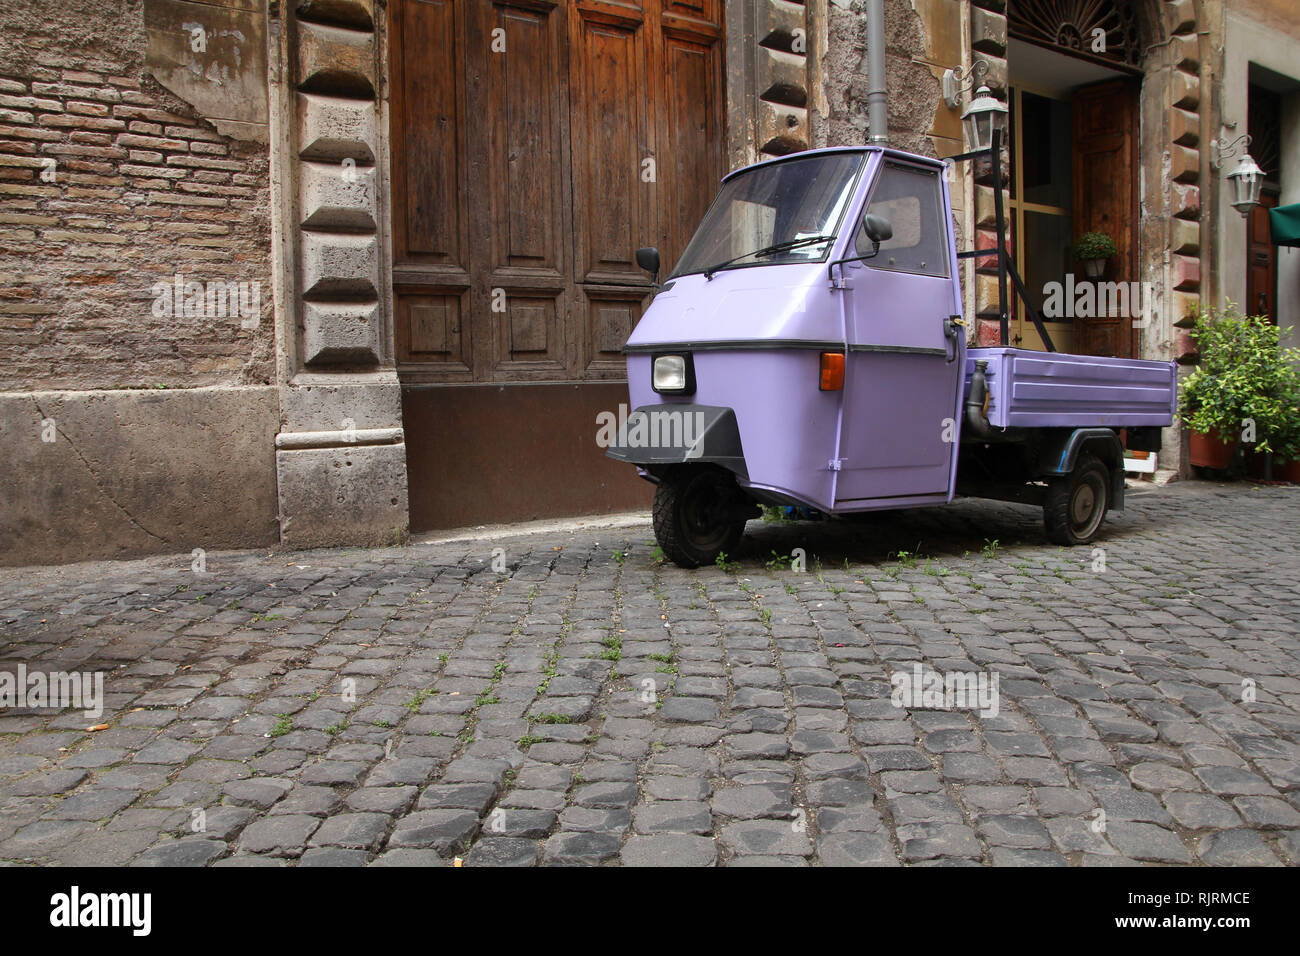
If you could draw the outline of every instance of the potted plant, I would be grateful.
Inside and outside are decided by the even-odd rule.
[[[1280,331],[1267,316],[1242,317],[1230,304],[1222,313],[1202,309],[1191,332],[1200,354],[1200,365],[1183,381],[1179,397],[1179,417],[1191,432],[1191,465],[1221,472],[1228,469],[1240,444],[1258,455],[1300,458],[1300,370],[1300,350],[1281,348]],[[1265,470],[1273,459],[1265,458]]]
[[[1104,275],[1107,261],[1118,252],[1116,242],[1108,235],[1098,232],[1087,232],[1081,236],[1075,248],[1075,258],[1083,263],[1085,275],[1089,278],[1098,279]]]
[[[1296,387],[1285,403],[1285,411],[1280,429],[1269,439],[1272,450],[1272,461],[1271,478],[1300,484],[1300,371],[1292,367]],[[1298,350],[1289,349],[1283,351],[1294,352]]]
[[[1188,427],[1190,435],[1190,462],[1194,468],[1225,472],[1232,461],[1238,445],[1238,418],[1234,403],[1229,399],[1221,382],[1197,367],[1184,381],[1179,391],[1179,419]]]

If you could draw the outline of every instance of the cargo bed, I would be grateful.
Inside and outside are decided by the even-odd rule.
[[[987,416],[990,425],[999,428],[1169,426],[1175,412],[1177,396],[1176,366],[1170,362],[1088,356],[1001,347],[968,349],[966,361],[966,393],[978,360],[987,360],[988,405]]]

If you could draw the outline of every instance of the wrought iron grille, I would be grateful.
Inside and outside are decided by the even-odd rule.
[[[1129,0],[1010,0],[1008,7],[1008,29],[1011,36],[1041,45],[1059,47],[1075,55],[1113,66],[1117,64],[1132,69],[1139,68],[1142,54],[1141,33],[1136,15]]]

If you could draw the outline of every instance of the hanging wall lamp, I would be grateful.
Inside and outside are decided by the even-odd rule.
[[[962,123],[966,134],[968,149],[974,152],[990,149],[992,141],[992,134],[995,129],[1005,133],[1008,113],[1005,103],[993,96],[988,86],[979,82],[989,69],[987,61],[981,59],[975,61],[967,71],[947,70],[942,77],[942,93],[947,107],[954,109],[960,104],[960,95],[962,91],[981,83],[974,91],[970,102],[962,114]]]
[[[1240,146],[1241,156],[1235,168],[1226,176],[1232,189],[1231,205],[1239,211],[1244,218],[1248,217],[1252,209],[1259,205],[1259,196],[1264,172],[1247,152],[1251,139],[1248,134],[1244,134],[1229,142],[1225,139],[1211,141],[1212,156],[1211,163],[1215,169],[1222,169],[1225,160],[1236,154]]]

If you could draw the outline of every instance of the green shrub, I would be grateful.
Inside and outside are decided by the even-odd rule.
[[[1200,352],[1200,363],[1181,385],[1178,408],[1180,420],[1194,431],[1205,435],[1218,430],[1225,438],[1248,437],[1253,422],[1255,452],[1272,453],[1281,461],[1300,459],[1300,349],[1281,347],[1281,335],[1291,330],[1281,330],[1266,316],[1241,316],[1231,305],[1223,311],[1201,309],[1190,333]]]

